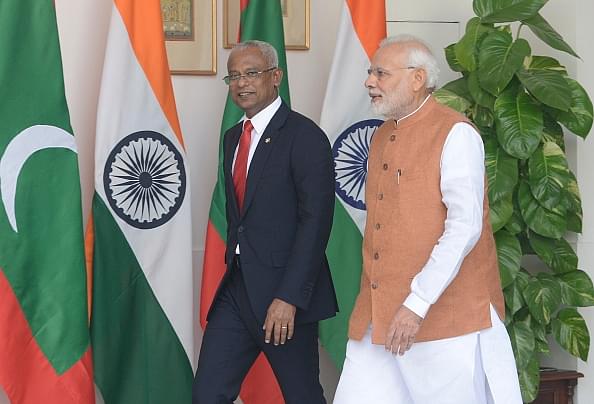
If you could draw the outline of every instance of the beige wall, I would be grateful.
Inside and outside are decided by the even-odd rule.
[[[594,135],[591,130],[590,138],[585,141],[577,141],[577,178],[580,185],[584,213],[583,234],[579,236],[577,244],[580,261],[580,268],[588,272],[590,277],[594,278]],[[594,31],[591,18],[594,14],[594,2],[581,0],[573,11],[576,30],[576,36],[575,40],[577,53],[582,57],[583,61],[577,64],[577,78],[593,99],[594,97],[594,77],[592,73],[594,69],[594,48],[592,41]],[[585,374],[585,378],[579,381],[577,400],[578,404],[590,403],[594,401],[594,346],[590,346],[590,362],[577,361],[577,370]],[[580,310],[587,322],[592,340],[592,336],[594,332],[594,307]]]
[[[96,104],[111,0],[56,0],[68,101],[79,148],[85,214],[88,213],[92,191],[92,151]],[[218,59],[216,76],[174,76],[173,81],[179,114],[189,156],[191,175],[194,240],[193,245],[194,266],[196,282],[200,281],[201,265],[204,249],[204,236],[211,191],[214,186],[220,123],[226,96],[226,87],[221,80],[226,70],[225,65],[228,51],[222,48],[222,0],[217,0],[217,41]],[[311,49],[307,51],[291,51],[287,54],[292,103],[295,109],[319,121],[326,81],[333,53],[341,0],[311,0]],[[545,16],[563,35],[582,57],[583,61],[579,62],[559,53],[554,53],[584,85],[590,94],[594,95],[594,79],[591,72],[594,68],[594,49],[590,42],[594,32],[590,19],[594,12],[594,4],[585,0],[558,0],[549,2],[544,11]],[[594,159],[588,155],[594,152],[594,140],[569,142],[571,163],[577,170],[584,206],[584,234],[576,240],[582,268],[594,276],[594,180]],[[464,22],[470,15],[472,0],[387,0],[389,19],[435,21],[458,20]],[[568,357],[559,352],[555,353],[553,362],[578,369],[587,375],[578,386],[578,404],[588,404],[594,396],[594,360],[589,364]],[[322,380],[329,399],[331,400],[338,376],[336,370],[322,353]],[[594,331],[594,309],[581,310],[588,322],[590,329]],[[7,404],[0,388],[0,404]],[[536,44],[536,50],[547,48]]]

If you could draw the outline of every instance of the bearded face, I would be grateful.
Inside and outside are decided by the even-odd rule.
[[[376,114],[388,118],[397,118],[402,117],[408,114],[414,101],[414,97],[412,92],[407,84],[406,80],[400,80],[393,86],[381,86],[386,87],[385,90],[381,90],[379,86],[368,91],[371,98],[372,111]]]

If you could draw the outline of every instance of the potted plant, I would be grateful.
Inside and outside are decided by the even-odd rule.
[[[593,108],[590,98],[580,84],[569,77],[564,66],[552,57],[532,55],[530,44],[520,35],[528,29],[552,48],[578,56],[573,50],[539,13],[548,0],[473,0],[473,8],[476,16],[467,23],[465,36],[444,50],[450,68],[462,74],[461,78],[447,84],[434,94],[438,100],[467,115],[480,131],[484,141],[491,220],[497,247],[500,271],[506,306],[506,324],[515,355],[524,402],[533,402],[538,392],[540,355],[550,352],[548,336],[552,335],[559,345],[572,355],[587,360],[590,338],[586,323],[575,307],[594,306],[594,289],[590,277],[578,268],[578,257],[564,236],[569,232],[581,233],[582,207],[576,179],[566,161],[563,128],[583,138],[590,132],[593,119]],[[542,270],[530,272],[521,267],[524,255],[536,255],[543,264]]]

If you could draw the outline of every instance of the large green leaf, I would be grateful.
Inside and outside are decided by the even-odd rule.
[[[497,136],[500,144],[509,155],[521,159],[525,159],[529,158],[539,145],[542,137],[543,127],[543,114],[541,108],[524,91],[520,91],[516,88],[509,88],[498,97],[495,103],[495,112]]]
[[[537,149],[529,160],[529,176],[528,180],[533,195],[538,200],[540,204],[549,209],[554,209],[559,203],[564,194],[563,191],[569,181],[569,170],[566,158],[562,149],[555,142],[546,142]]]
[[[526,403],[532,403],[536,398],[538,393],[540,381],[539,361],[537,357],[533,356],[525,367],[521,369],[518,369],[518,373],[522,397],[522,401]]]
[[[577,270],[575,271],[566,273],[556,276],[560,281],[563,303],[572,306],[585,307],[594,305],[594,289],[591,278],[583,271]]]
[[[460,96],[451,91],[441,88],[433,93],[433,95],[438,102],[451,108],[461,113],[465,113],[470,106],[471,102]]]
[[[502,288],[505,288],[512,283],[519,272],[522,255],[520,243],[516,237],[505,230],[501,230],[494,234],[496,245]]]
[[[582,229],[582,223],[583,217],[581,199],[577,182],[573,173],[569,172],[570,179],[564,191],[565,196],[561,203],[567,206],[568,213],[567,214],[568,230],[578,233],[581,233]]]
[[[533,55],[526,59],[524,66],[528,68],[533,69],[553,71],[558,72],[564,76],[568,75],[565,66],[561,65],[557,59],[547,56],[541,56]]]
[[[471,110],[471,114],[472,114],[471,118],[475,124],[479,127],[492,127],[494,123],[494,116],[491,110],[476,103]]]
[[[547,334],[546,329],[547,327],[541,324],[536,321],[534,321],[529,325],[533,331],[535,336],[535,340],[536,350],[540,353],[550,353],[549,343],[547,338]]]
[[[529,27],[534,34],[548,45],[555,49],[571,54],[573,56],[580,58],[571,47],[571,46],[564,41],[562,37],[540,14],[537,14],[532,17],[524,20],[522,22]]]
[[[572,272],[577,270],[578,258],[570,244],[564,238],[556,239],[541,236],[530,231],[529,236],[529,243],[542,261],[557,274],[562,274],[568,272]]]
[[[503,291],[506,305],[511,315],[512,316],[520,310],[521,308],[526,306],[526,304],[523,295],[523,290],[527,285],[530,279],[530,275],[529,275],[523,271],[519,271],[516,276],[513,282],[506,287],[505,287]]]
[[[504,228],[512,234],[517,235],[521,232],[525,230],[526,226],[521,215],[519,211],[514,209],[514,211],[510,219]]]
[[[493,232],[496,232],[502,228],[510,219],[513,213],[513,209],[512,194],[508,194],[497,201],[493,203],[490,203],[490,220]]]
[[[476,102],[478,104],[491,110],[493,110],[495,101],[495,97],[486,91],[480,86],[477,72],[473,71],[468,74],[468,89],[471,95]]]
[[[477,125],[477,129],[478,129],[484,141],[490,138],[496,138],[496,134],[495,129],[494,127],[486,127]]]
[[[445,54],[445,56],[449,66],[453,71],[460,72],[464,71],[464,67],[461,65],[456,56],[455,51],[455,43],[448,45],[444,50]]]
[[[473,99],[468,89],[467,80],[465,76],[460,78],[452,81],[444,85],[441,89],[447,90],[469,101],[472,101]]]
[[[458,62],[465,70],[472,71],[476,70],[477,66],[478,58],[477,52],[478,48],[478,43],[480,42],[484,35],[493,30],[491,26],[483,24],[480,22],[479,18],[475,17],[467,22],[465,34],[459,42],[454,45],[455,58]]]
[[[519,39],[514,42],[510,33],[503,31],[491,31],[482,42],[479,50],[478,61],[478,79],[482,88],[496,96],[500,94],[510,82],[514,75],[522,66],[525,57],[529,56],[531,50],[527,41],[523,39]]]
[[[552,320],[552,332],[557,342],[567,351],[574,356],[581,358],[583,361],[587,361],[589,351],[590,339],[589,333],[585,321],[575,308],[566,308],[559,311],[556,318]]]
[[[567,230],[573,232],[578,233],[582,233],[582,216],[581,212],[569,212],[567,215]]]
[[[571,105],[571,90],[566,79],[561,73],[546,69],[538,69],[529,67],[528,69],[519,69],[516,73],[521,82],[534,97],[545,104],[563,111],[568,111]]]
[[[547,142],[550,141],[554,142],[565,152],[565,142],[563,130],[560,124],[547,113],[543,114],[543,121],[544,125],[543,132],[543,141]]]
[[[537,14],[540,9],[546,4],[548,0],[473,0],[473,6],[474,12],[480,17],[482,22],[487,23],[497,23],[519,21],[530,18]]]
[[[569,179],[567,185],[565,190],[566,190],[569,196],[569,210],[576,212],[582,212],[582,205],[580,193],[576,178],[574,173],[570,169],[568,173]]]
[[[570,78],[566,78],[572,91],[572,101],[570,111],[562,111],[557,117],[560,123],[564,125],[568,129],[582,138],[586,137],[590,131],[593,121],[593,105],[587,93],[578,82]]]
[[[522,181],[518,191],[518,201],[523,218],[529,228],[536,233],[546,237],[557,238],[561,238],[564,234],[567,228],[567,219],[561,214],[547,209],[541,206],[533,196],[527,183]]]
[[[512,322],[507,328],[518,369],[522,369],[526,367],[534,355],[535,345],[535,340],[534,333],[528,325],[522,322]]]
[[[532,316],[543,325],[547,325],[551,320],[551,315],[558,307],[561,301],[561,288],[558,281],[551,274],[545,273],[539,273],[537,276],[532,278],[524,290],[524,298]]]
[[[518,180],[518,164],[516,159],[505,152],[499,145],[496,139],[492,138],[487,138],[484,143],[485,151],[485,160],[486,172],[488,183],[488,196],[491,203],[497,202],[505,196],[512,193]]]

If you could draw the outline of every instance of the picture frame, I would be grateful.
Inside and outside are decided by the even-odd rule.
[[[178,75],[216,75],[216,0],[160,0],[167,53],[171,74]]]
[[[283,12],[283,19],[285,42],[285,46],[286,50],[309,50],[310,46],[310,0],[281,0]],[[229,49],[237,42],[240,18],[240,0],[223,0],[223,47]]]

